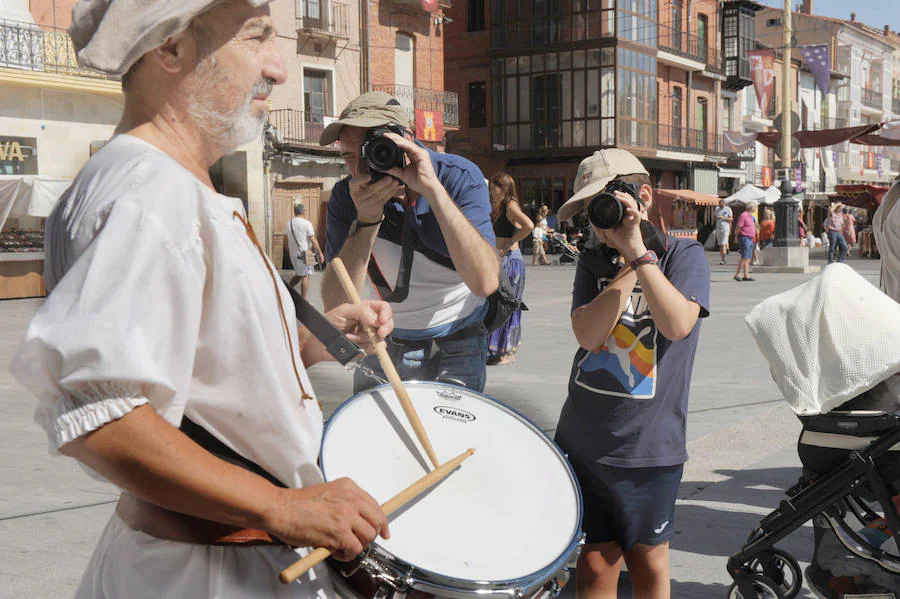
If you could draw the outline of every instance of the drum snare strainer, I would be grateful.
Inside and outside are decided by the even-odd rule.
[[[337,589],[354,597],[400,597],[428,595],[465,598],[474,596],[531,597],[553,595],[567,579],[566,567],[576,556],[582,542],[581,527],[582,506],[579,488],[570,466],[556,445],[535,425],[510,408],[489,397],[464,388],[439,383],[411,382],[404,383],[437,455],[442,463],[472,446],[477,451],[456,472],[391,517],[391,540],[378,539],[357,565],[357,581],[361,570],[368,580],[363,584],[343,580],[340,574],[334,576]],[[385,385],[360,393],[343,404],[328,421],[322,444],[321,465],[326,481],[348,476],[381,504],[431,469],[390,385]]]

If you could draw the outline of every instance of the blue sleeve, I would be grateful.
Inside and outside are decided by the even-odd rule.
[[[571,312],[588,303],[598,296],[600,292],[599,281],[592,271],[579,259],[576,268],[572,298],[572,303]]]
[[[326,226],[326,244],[325,251],[326,261],[330,261],[339,254],[347,238],[351,224],[356,218],[357,212],[349,192],[349,177],[338,182],[334,187],[327,207]]]
[[[480,170],[474,163],[462,157],[449,154],[441,155],[431,154],[439,179],[447,192],[466,217],[492,247],[496,247],[496,241],[490,216],[491,212],[491,206],[488,187]]]
[[[679,242],[674,249],[675,253],[667,261],[665,275],[676,289],[684,295],[684,297],[699,304],[701,308],[699,317],[703,318],[709,315],[710,301],[710,272],[705,250],[699,243],[693,241],[689,242]]]

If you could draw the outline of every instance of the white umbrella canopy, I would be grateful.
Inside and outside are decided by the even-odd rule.
[[[764,191],[766,198],[760,202],[766,204],[773,204],[779,200],[780,200],[782,194],[780,188],[774,185],[768,188]]]
[[[747,184],[730,197],[725,198],[726,205],[729,205],[737,203],[745,204],[750,201],[756,201],[762,203],[766,203],[767,192],[760,188],[752,184]]]

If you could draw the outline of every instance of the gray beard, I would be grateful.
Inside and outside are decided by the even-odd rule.
[[[257,115],[252,112],[253,99],[258,95],[271,91],[272,84],[265,80],[259,80],[238,107],[228,110],[215,109],[195,91],[189,92],[186,109],[190,119],[201,133],[224,155],[229,154],[250,141],[260,138],[267,119],[266,112]],[[203,59],[196,68],[196,78],[192,90],[216,90],[225,87],[229,82],[229,76],[220,70],[214,57],[210,56]]]

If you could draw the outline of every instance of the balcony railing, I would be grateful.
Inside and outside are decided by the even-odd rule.
[[[883,97],[882,92],[866,88],[862,88],[862,103],[868,107],[880,110],[883,108]]]
[[[316,34],[338,38],[349,39],[349,12],[348,5],[335,2],[326,2],[322,0],[300,0],[301,9],[297,14],[306,15],[297,18],[297,31],[305,33]]]
[[[291,109],[277,109],[270,112],[268,121],[276,127],[280,135],[279,145],[284,146],[312,147],[319,148],[319,139],[326,126],[326,121],[336,120],[336,118],[316,113]]]
[[[442,119],[445,127],[459,127],[458,94],[454,92],[416,88],[408,86],[379,84],[371,86],[373,91],[384,91],[395,97],[404,108],[413,127],[415,120],[415,110],[442,112]]]
[[[494,19],[498,25],[491,30],[491,46],[493,50],[511,49],[598,39],[615,36],[615,25],[612,19],[613,11],[595,11],[515,20]]]
[[[726,155],[723,136],[714,132],[660,124],[658,128],[658,145],[659,149],[678,152],[721,155]]]
[[[73,75],[114,80],[120,79],[101,72],[79,66],[70,37],[64,30],[38,26],[33,24],[4,20],[0,20],[0,67],[48,73]]]
[[[725,73],[723,61],[717,55],[714,44],[710,47],[711,38],[703,39],[693,34],[666,26],[660,25],[658,29],[659,35],[658,45],[660,50],[703,63],[707,70],[721,74]]]

